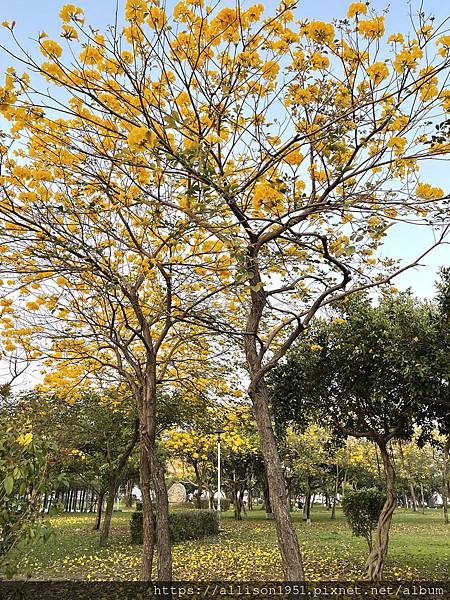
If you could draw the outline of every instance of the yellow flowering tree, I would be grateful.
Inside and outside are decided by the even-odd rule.
[[[141,432],[157,494],[162,580],[172,577],[162,470],[155,453],[156,385],[161,379],[159,353],[170,358],[195,322],[194,340],[205,330],[241,341],[250,379],[249,394],[253,403],[286,579],[302,580],[303,570],[298,540],[287,510],[285,486],[271,421],[265,377],[305,328],[320,307],[356,290],[388,283],[402,269],[378,251],[387,228],[402,221],[439,225],[447,194],[420,175],[420,163],[447,155],[449,144],[433,138],[434,122],[450,110],[450,93],[446,86],[449,63],[450,39],[445,30],[419,14],[412,35],[386,34],[384,16],[375,14],[365,3],[351,3],[347,17],[332,23],[303,19],[286,0],[270,15],[264,15],[264,5],[207,7],[201,0],[177,3],[171,14],[152,0],[126,0],[124,27],[115,26],[104,33],[87,28],[81,9],[70,4],[61,9],[61,41],[50,40],[43,32],[36,43],[43,58],[10,48],[4,49],[21,57],[34,77],[9,68],[0,95],[0,111],[12,126],[1,147],[2,270],[15,273],[10,293],[31,281],[49,286],[41,303],[58,312],[72,347],[87,345],[81,329],[90,330],[91,356],[117,368],[135,389],[141,415]],[[68,368],[78,371],[76,360]],[[436,245],[445,233],[439,230]]]

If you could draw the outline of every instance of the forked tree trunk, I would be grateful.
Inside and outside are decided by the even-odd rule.
[[[147,582],[151,580],[152,576],[152,572],[155,541],[155,521],[151,497],[150,481],[151,479],[148,457],[143,444],[141,444],[140,455],[140,483],[142,499],[143,521],[143,554],[141,566],[141,580]]]
[[[250,288],[251,305],[247,320],[244,341],[244,350],[251,383],[248,392],[252,402],[259,435],[260,446],[266,469],[270,501],[274,517],[284,576],[286,581],[299,581],[304,580],[304,572],[298,539],[288,508],[285,482],[269,410],[269,396],[263,373],[261,371],[262,356],[258,340],[259,327],[267,301],[258,267],[257,251],[254,244],[254,240],[251,240],[246,261],[246,268],[251,275],[249,280]]]
[[[268,402],[268,392],[264,380],[260,379],[256,386],[251,386],[249,392],[253,403],[260,441],[261,450],[266,468],[270,502],[275,522],[279,548],[281,554],[284,577],[287,581],[304,581],[304,573],[300,549],[296,532],[288,510],[285,481],[283,475],[282,467],[277,448],[275,436],[270,418]]]
[[[450,443],[450,437],[449,437],[444,447],[443,467],[442,488],[443,511],[444,521],[445,524],[449,524],[448,504],[450,483],[449,478],[449,465]]]
[[[386,489],[386,500],[380,515],[377,526],[375,542],[366,562],[366,573],[369,580],[376,581],[382,579],[383,571],[388,551],[389,535],[393,515],[397,503],[395,491],[395,471],[385,443],[378,443],[385,471]]]
[[[129,458],[137,442],[139,434],[139,423],[136,422],[132,437],[129,443],[123,452],[116,467],[112,472],[110,478],[110,482],[108,490],[108,496],[103,525],[99,541],[99,546],[104,546],[107,544],[109,536],[111,524],[111,520],[114,508],[114,503],[120,484],[120,480],[126,466]]]

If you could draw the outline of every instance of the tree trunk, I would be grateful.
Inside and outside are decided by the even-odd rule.
[[[272,519],[273,517],[269,494],[269,487],[267,479],[267,475],[264,467],[263,489],[264,504],[264,508],[266,513],[266,518],[268,519]]]
[[[134,485],[134,481],[130,479],[126,482],[125,486],[124,503],[126,508],[131,508],[132,506],[132,493]]]
[[[304,581],[304,572],[301,554],[297,536],[288,508],[285,482],[269,410],[269,396],[263,373],[261,371],[263,355],[258,339],[259,327],[267,301],[266,295],[259,271],[257,251],[252,238],[248,247],[248,252],[245,265],[250,275],[248,281],[250,288],[251,305],[247,320],[243,342],[247,366],[251,381],[248,392],[252,402],[259,435],[260,446],[266,469],[270,501],[275,521],[284,577],[288,581]]]
[[[339,464],[336,464],[336,470],[335,481],[333,497],[332,506],[331,519],[335,520],[336,516],[336,507],[337,499],[339,484]]]
[[[141,566],[141,581],[150,581],[152,577],[152,573],[155,539],[155,520],[151,498],[150,481],[151,478],[148,457],[143,445],[141,443],[140,456],[140,484],[142,497],[143,519],[143,556]]]
[[[197,461],[195,459],[193,465],[196,479],[197,489],[196,504],[198,509],[202,508],[201,507],[201,498],[203,491],[203,482],[200,473]]]
[[[410,485],[411,499],[413,507],[414,512],[418,511],[417,510],[417,500],[414,488],[413,482],[411,481],[410,480]]]
[[[444,520],[444,524],[449,524],[448,504],[449,490],[450,485],[449,476],[449,464],[450,442],[450,436],[449,436],[444,446],[443,466],[442,489],[443,512]]]
[[[155,495],[156,533],[156,539],[158,563],[157,576],[160,581],[168,582],[172,581],[172,559],[169,522],[169,506],[165,478],[164,468],[158,456],[156,449],[156,356],[149,354],[147,368],[142,388],[138,391],[140,439],[147,456],[149,471]],[[144,563],[148,562],[149,557],[144,555],[141,576],[143,576],[147,568]],[[141,469],[145,462],[141,462]],[[151,519],[149,513],[146,518]]]
[[[156,520],[156,534],[158,561],[158,580],[168,582],[172,581],[172,559],[169,520],[169,506],[164,474],[164,469],[156,453],[156,449],[153,448],[150,455],[150,467],[155,494]]]
[[[268,392],[264,380],[260,379],[256,386],[251,385],[249,393],[253,403],[260,440],[261,450],[266,468],[270,502],[274,516],[283,569],[284,576],[287,581],[304,581],[304,573],[300,549],[296,532],[288,510],[285,484],[282,469],[268,407]]]
[[[91,488],[90,493],[90,498],[89,509],[89,513],[93,512],[94,507],[96,499],[94,491]]]
[[[115,469],[112,470],[110,477],[110,481],[108,491],[108,496],[103,525],[99,541],[99,546],[106,546],[109,536],[111,524],[111,520],[114,508],[114,503],[120,484],[120,480],[126,466],[129,458],[137,442],[139,435],[139,422],[136,421],[132,438],[120,457]]]
[[[374,581],[382,580],[383,571],[388,551],[389,535],[392,517],[396,507],[395,480],[395,471],[385,443],[378,443],[385,471],[386,489],[386,501],[381,512],[378,522],[375,542],[366,562],[366,573],[369,580]]]
[[[421,508],[423,515],[425,512],[425,502],[424,495],[423,484],[421,481],[420,485],[421,497]]]
[[[312,494],[310,489],[308,489],[305,499],[303,511],[303,520],[305,520],[309,526],[310,523],[311,525],[311,510],[312,498]]]
[[[344,498],[345,494],[345,489],[347,482],[347,478],[348,472],[346,468],[344,471],[344,475],[342,483],[342,498]]]
[[[97,505],[96,520],[95,524],[93,528],[95,530],[99,530],[100,528],[101,520],[102,516],[103,502],[105,493],[106,492],[102,491],[97,494]]]

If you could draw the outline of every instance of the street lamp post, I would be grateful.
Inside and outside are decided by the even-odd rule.
[[[218,491],[217,508],[218,522],[219,532],[223,531],[221,527],[221,435],[223,432],[223,430],[219,429],[215,431],[217,438],[217,471]]]

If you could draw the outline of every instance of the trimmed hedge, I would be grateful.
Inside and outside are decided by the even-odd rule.
[[[199,509],[195,510],[176,511],[169,514],[169,522],[171,538],[171,542],[177,542],[204,537],[204,536],[218,534],[219,532],[219,526],[216,511]],[[142,511],[132,512],[130,526],[131,542],[137,544],[143,544],[143,515]]]

